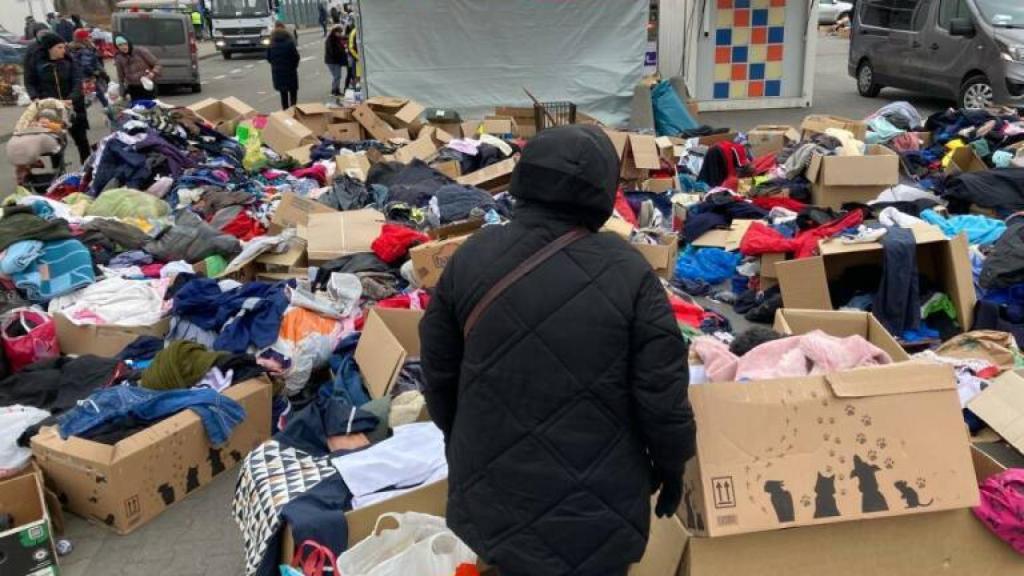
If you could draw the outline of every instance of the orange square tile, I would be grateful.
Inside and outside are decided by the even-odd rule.
[[[767,61],[779,61],[783,60],[783,45],[772,45],[768,46],[767,55]]]
[[[733,21],[734,27],[748,27],[750,24],[750,10],[738,9],[734,11],[734,16]]]
[[[729,9],[733,8],[733,0],[717,0],[717,9]]]
[[[732,64],[732,70],[731,79],[734,81],[747,80],[747,66],[744,62],[744,64]]]
[[[715,50],[715,64],[730,63],[731,61],[731,47],[717,47]]]
[[[767,27],[756,27],[751,29],[751,44],[758,45],[767,43]]]
[[[772,7],[785,7],[786,5],[786,0],[771,0],[770,5]]]
[[[751,81],[748,85],[748,91],[747,96],[752,98],[755,97],[763,97],[764,93],[764,83],[760,81]]]

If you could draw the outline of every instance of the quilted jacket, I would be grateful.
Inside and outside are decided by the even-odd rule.
[[[650,504],[654,474],[681,474],[685,460],[693,454],[695,427],[686,394],[688,379],[687,350],[658,279],[639,253],[616,235],[596,232],[568,246],[507,289],[486,311],[464,342],[462,328],[475,303],[505,274],[566,231],[581,226],[595,232],[611,214],[619,169],[616,151],[606,136],[597,128],[578,126],[545,130],[529,144],[513,176],[511,192],[519,201],[511,224],[486,228],[469,239],[449,260],[421,326],[421,350],[429,414],[445,434],[449,467],[448,524],[453,530],[485,560],[510,575],[607,575],[623,572],[643,555],[649,530]]]

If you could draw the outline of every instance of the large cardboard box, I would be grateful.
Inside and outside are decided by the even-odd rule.
[[[365,181],[369,173],[371,167],[371,162],[367,153],[362,152],[354,154],[338,154],[335,158],[336,169],[338,174],[347,174],[361,181]]]
[[[313,261],[325,261],[360,252],[369,252],[373,241],[380,235],[381,226],[385,223],[385,216],[374,208],[348,211],[310,214],[306,233],[308,258]]]
[[[950,175],[954,175],[973,172],[984,171],[989,169],[985,163],[977,154],[973,148],[969,146],[965,146],[954,150],[948,166],[946,167],[945,172]]]
[[[369,136],[381,142],[385,142],[396,136],[393,128],[372,110],[366,103],[353,110],[353,116],[356,121],[363,126]]]
[[[894,362],[910,361],[910,357],[893,337],[871,313],[858,311],[829,311],[784,308],[777,310],[773,329],[785,335],[801,335],[816,330],[822,330],[833,336],[839,337],[860,336],[889,354]]]
[[[839,576],[862,576],[866,574],[910,576],[934,576],[940,574],[975,576],[1024,573],[1024,562],[1013,549],[990,533],[973,515],[969,508],[955,510],[799,528],[716,538],[690,538],[678,576],[820,576],[825,574]],[[979,482],[1005,469],[1005,465],[988,454],[985,446],[973,446],[973,477]],[[1013,464],[1018,467],[1024,466],[1018,458]]]
[[[294,118],[311,131],[315,136],[319,137],[327,132],[327,127],[334,121],[334,117],[330,108],[321,103],[301,103],[295,105],[291,111]]]
[[[165,318],[154,324],[142,326],[94,325],[76,325],[61,313],[56,313],[54,317],[61,353],[71,355],[83,355],[90,354],[103,357],[114,357],[140,336],[152,336],[163,338],[169,330],[169,319]]]
[[[344,142],[363,141],[362,126],[355,122],[342,122],[329,124],[326,132],[327,136],[333,140],[340,142]]]
[[[256,110],[238,98],[232,96],[221,100],[208,98],[187,107],[208,122],[219,132],[230,137],[235,136],[235,131],[239,122],[256,116]]]
[[[850,202],[865,203],[876,198],[883,190],[899,183],[900,160],[898,154],[886,147],[878,145],[867,146],[864,156],[828,156],[814,155],[805,175],[812,184],[811,195],[813,205],[838,209],[845,203]]]
[[[30,473],[16,476],[0,481],[0,516],[10,516],[13,520],[13,525],[0,532],[0,571],[6,576],[57,576],[59,572],[53,537],[53,532],[45,501],[41,478],[39,473]]]
[[[68,510],[108,526],[120,534],[128,534],[156,517],[167,508],[236,466],[248,452],[269,438],[271,414],[271,384],[264,380],[251,380],[229,387],[224,394],[240,403],[245,410],[246,418],[235,427],[227,443],[216,447],[211,445],[199,416],[190,410],[185,410],[110,446],[76,437],[62,440],[56,428],[45,428],[31,440],[35,460]]]
[[[470,236],[461,236],[453,238],[433,241],[413,247],[409,252],[413,265],[414,272],[421,287],[430,288],[437,284],[445,267],[452,256],[463,243],[467,240]]]
[[[426,109],[423,106],[416,102],[407,99],[388,97],[374,97],[368,99],[366,103],[372,110],[389,118],[395,128],[408,128],[420,123],[420,119]]]
[[[495,194],[507,190],[511,181],[511,177],[517,163],[517,157],[512,157],[484,168],[457,178],[456,182],[465,186],[470,186],[477,187]]]
[[[395,159],[399,162],[406,164],[410,163],[413,159],[426,160],[433,156],[437,153],[437,146],[429,136],[426,138],[420,138],[398,149],[395,153]]]
[[[713,537],[803,526],[970,507],[978,503],[978,494],[970,459],[969,442],[963,422],[954,373],[950,366],[904,362],[894,364],[804,377],[757,381],[710,383],[690,386],[689,394],[697,425],[697,456],[687,463],[684,478],[684,505],[678,513],[691,533]]]
[[[692,245],[699,248],[706,247],[721,248],[728,251],[734,251],[738,250],[744,236],[754,220],[735,219],[728,228],[710,230],[695,240]],[[760,282],[763,289],[778,283],[778,273],[775,264],[785,261],[786,254],[780,253],[767,253],[760,256]]]
[[[780,262],[775,265],[785,307],[827,310],[832,310],[846,303],[833,301],[829,291],[829,282],[837,279],[849,268],[867,264],[882,265],[882,245],[877,243],[857,244],[846,244],[834,239],[819,243],[820,256]],[[940,230],[932,226],[921,226],[913,229],[917,245],[917,263],[919,272],[929,278],[939,290],[949,295],[957,309],[957,321],[961,327],[971,327],[976,298],[966,236],[961,235],[948,240]]]
[[[660,277],[670,280],[675,275],[676,262],[678,254],[678,237],[674,234],[665,234],[659,240],[659,244],[631,244],[636,250],[640,252]]]
[[[808,115],[801,124],[801,128],[802,136],[806,139],[809,135],[823,133],[829,128],[835,128],[850,131],[857,140],[865,141],[867,130],[867,126],[865,122],[837,116],[817,115]]]
[[[1018,451],[1024,453],[1024,377],[1013,371],[1008,371],[991,382],[988,387],[970,401],[967,407],[1001,437]]]
[[[281,228],[296,227],[307,227],[310,214],[328,214],[339,212],[313,199],[301,197],[291,192],[286,192],[282,197],[280,202],[271,219],[271,223]]]
[[[782,150],[789,144],[800,140],[800,134],[794,127],[782,125],[763,125],[753,128],[747,135],[753,157],[760,157],[769,154],[775,154]]]
[[[288,152],[309,144],[313,144],[317,141],[314,133],[306,126],[293,117],[292,113],[288,111],[280,111],[269,114],[266,125],[261,133],[262,142],[281,155],[286,155]]]
[[[418,310],[411,310],[372,308],[368,315],[361,338],[354,355],[371,397],[376,398],[384,397],[390,391],[407,359],[420,357],[419,323],[424,313]]]

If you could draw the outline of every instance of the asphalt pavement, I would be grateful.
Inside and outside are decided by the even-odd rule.
[[[230,512],[235,473],[224,475],[169,509],[149,524],[126,536],[117,536],[105,528],[68,514],[68,534],[76,549],[61,562],[63,576],[222,576],[242,574],[243,567],[241,538]],[[856,118],[865,116],[888,102],[906,98],[925,115],[950,105],[945,101],[893,91],[884,91],[879,99],[867,99],[857,96],[854,81],[845,74],[847,41],[823,37],[819,43],[814,106],[809,109],[773,110],[704,114],[701,118],[704,123],[744,130],[759,124],[797,124],[808,112],[827,113]],[[201,65],[203,94],[180,93],[160,96],[166,102],[185,105],[206,97],[237,96],[262,112],[271,112],[278,107],[278,95],[271,89],[269,67],[260,54],[225,61],[218,56],[203,59]],[[300,34],[300,101],[317,101],[328,96],[330,76],[322,62],[322,40],[320,32],[309,30]],[[5,158],[0,157],[0,195],[13,191],[13,171]],[[90,117],[92,122],[91,139],[97,140],[109,131],[95,106]],[[735,317],[727,306],[712,305],[734,320],[734,329],[743,330],[746,322]],[[7,124],[0,114],[0,126]]]

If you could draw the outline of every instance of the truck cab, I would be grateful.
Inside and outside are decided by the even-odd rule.
[[[274,23],[274,16],[276,5],[275,0],[205,0],[212,25],[212,33],[216,48],[220,51],[224,59],[231,59],[234,53],[264,51],[269,45]]]

